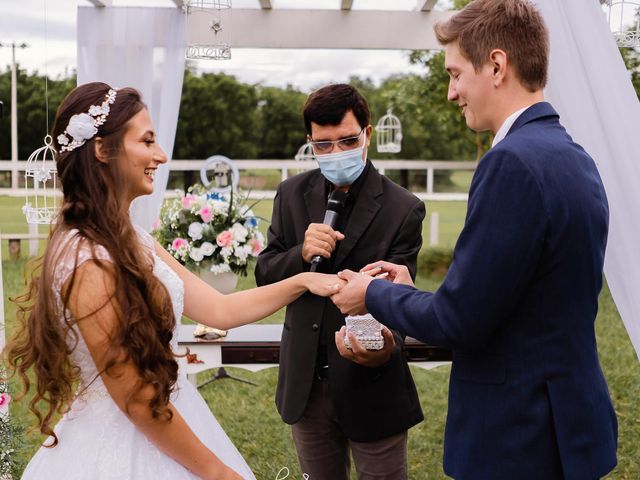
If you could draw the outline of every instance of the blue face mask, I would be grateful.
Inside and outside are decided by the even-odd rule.
[[[353,184],[361,174],[365,167],[365,162],[363,159],[363,153],[365,149],[366,141],[366,132],[364,138],[363,145],[354,149],[327,154],[315,155],[316,159],[319,163],[319,167],[323,176],[332,183],[337,186],[344,186]]]

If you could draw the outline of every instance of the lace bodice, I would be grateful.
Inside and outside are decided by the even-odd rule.
[[[77,230],[71,230],[56,242],[56,245],[68,245],[65,255],[56,264],[54,275],[53,290],[56,302],[58,306],[58,311],[62,311],[61,289],[74,270],[88,260],[96,258],[106,261],[111,261],[111,257],[105,248],[99,245],[95,246],[93,253],[89,241],[83,241]],[[79,391],[84,399],[88,400],[94,396],[103,396],[108,394],[104,385],[97,373],[97,368],[77,326],[73,325],[73,329],[77,334],[77,345],[73,334],[69,336],[68,342],[73,349],[71,357],[72,363],[80,369],[81,381]],[[152,237],[145,231],[140,228],[136,227],[139,238],[143,246],[151,253],[154,264],[153,273],[165,286],[170,294],[175,318],[180,319],[182,315],[184,304],[184,285],[179,276],[165,263],[156,254]],[[177,348],[177,335],[174,335],[172,342],[173,349]],[[66,316],[73,321],[71,313],[67,309]]]

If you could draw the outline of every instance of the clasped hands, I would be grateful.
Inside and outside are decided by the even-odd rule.
[[[355,315],[367,313],[365,302],[365,296],[368,285],[374,278],[384,278],[395,283],[401,283],[413,285],[412,279],[406,266],[383,261],[379,261],[374,263],[367,265],[358,272],[347,270],[339,272],[338,277],[340,281],[332,285],[330,297],[343,314]],[[361,365],[371,367],[381,366],[388,361],[396,344],[393,334],[386,326],[381,327],[384,340],[384,347],[379,350],[366,350],[352,333],[348,332],[351,348],[347,348],[344,341],[346,326],[334,334],[336,345],[341,356]],[[311,223],[306,231],[301,253],[304,261],[310,263],[312,258],[317,255],[329,259],[335,249],[338,242],[344,239],[343,234],[327,225]]]
[[[406,266],[381,261],[367,265],[358,272],[344,270],[338,273],[338,277],[345,283],[335,286],[336,292],[330,296],[335,305],[340,309],[341,313],[351,315],[358,315],[367,313],[365,302],[366,291],[371,281],[383,278],[394,283],[413,284],[410,274]],[[344,342],[346,327],[343,326],[340,331],[335,333],[335,340],[338,351],[343,357],[365,366],[373,367],[382,365],[388,361],[395,346],[395,342],[392,332],[385,326],[381,327],[384,340],[384,347],[380,350],[366,350],[352,333],[348,333],[352,349],[347,349]]]

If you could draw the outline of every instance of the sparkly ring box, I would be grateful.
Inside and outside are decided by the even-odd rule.
[[[352,332],[360,344],[367,350],[379,350],[383,348],[384,344],[384,339],[382,335],[382,324],[377,321],[372,315],[366,314],[367,315],[347,316],[345,319],[347,333]],[[351,345],[347,334],[345,334],[344,340],[346,348],[351,349]]]

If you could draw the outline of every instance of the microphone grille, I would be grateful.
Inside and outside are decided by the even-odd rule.
[[[331,193],[328,200],[327,205],[327,210],[330,210],[338,212],[344,208],[347,196],[347,193],[341,190],[334,189]]]

